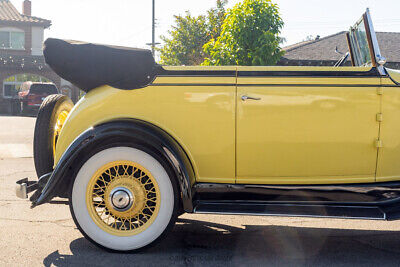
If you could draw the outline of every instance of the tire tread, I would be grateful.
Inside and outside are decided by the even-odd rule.
[[[39,110],[35,126],[34,135],[33,147],[34,161],[36,171],[38,178],[47,173],[51,172],[53,168],[54,161],[50,139],[53,134],[53,130],[51,126],[51,119],[56,108],[59,103],[67,101],[73,102],[66,96],[61,94],[54,94],[46,97],[42,103]]]

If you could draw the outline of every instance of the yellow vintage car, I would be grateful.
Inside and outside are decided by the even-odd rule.
[[[164,236],[182,213],[204,213],[326,217],[391,220],[400,218],[400,71],[384,68],[385,60],[381,54],[368,10],[349,31],[347,37],[350,51],[333,67],[263,67],[241,66],[206,67],[195,66],[169,67],[156,64],[150,51],[51,39],[46,40],[44,53],[48,64],[63,78],[72,82],[87,93],[75,106],[65,95],[50,95],[42,105],[36,122],[34,145],[34,158],[39,181],[22,180],[17,182],[16,194],[25,199],[29,193],[34,192],[30,198],[33,207],[49,202],[55,197],[68,197],[73,220],[84,236],[96,245],[109,250],[120,251],[136,250],[147,246]],[[343,66],[349,56],[353,66]]]

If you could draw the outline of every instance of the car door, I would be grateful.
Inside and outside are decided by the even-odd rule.
[[[254,184],[314,184],[371,182],[375,180],[377,153],[376,142],[379,132],[379,124],[377,120],[380,110],[380,98],[379,94],[380,78],[375,68],[361,67],[239,67],[237,81],[237,175],[236,182]]]

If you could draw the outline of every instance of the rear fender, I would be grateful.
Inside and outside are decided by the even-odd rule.
[[[195,182],[195,177],[192,165],[186,153],[177,141],[160,128],[144,121],[133,119],[124,119],[107,122],[90,128],[77,137],[63,154],[50,177],[47,183],[35,199],[31,199],[33,207],[50,201],[55,196],[65,195],[68,191],[78,171],[88,157],[104,149],[115,146],[130,146],[142,149],[160,161],[169,172],[176,180],[180,190],[180,195],[184,211],[189,212],[193,212],[192,195],[192,187]]]

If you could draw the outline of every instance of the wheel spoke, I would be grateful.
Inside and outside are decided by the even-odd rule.
[[[128,171],[129,167],[128,165],[125,165],[123,166],[124,174],[122,175],[127,176],[128,175]]]
[[[160,204],[158,186],[154,179],[148,171],[138,164],[129,162],[120,163],[116,162],[115,164],[110,163],[93,176],[92,186],[90,191],[91,197],[89,198],[90,204],[103,230],[119,233],[135,232],[145,227],[154,220]],[[132,191],[133,201],[132,207],[125,210],[120,210],[113,204],[110,196],[111,192],[115,191],[117,187],[122,187]]]
[[[96,184],[94,188],[95,189],[101,190],[104,194],[105,192],[105,187],[102,187],[97,184]]]

